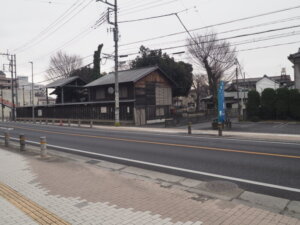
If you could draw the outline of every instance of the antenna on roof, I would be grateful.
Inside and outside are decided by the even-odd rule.
[[[281,75],[283,76],[286,75],[286,68],[284,66],[281,71]]]

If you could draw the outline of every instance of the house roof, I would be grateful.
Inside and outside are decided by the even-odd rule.
[[[57,80],[47,85],[46,88],[51,88],[62,87],[78,79],[82,80],[81,79],[81,78],[77,76],[73,76],[75,77],[70,77]]]
[[[284,81],[290,81],[291,79],[290,75],[271,76],[264,75],[263,77],[248,78],[244,79],[238,79],[239,84],[247,83],[251,83],[251,82],[255,83],[264,78],[268,78],[272,80],[277,82]],[[233,80],[232,83],[236,83],[236,80]]]
[[[294,59],[296,58],[300,58],[300,47],[299,50],[297,53],[291,54],[288,56],[288,59],[293,62]]]
[[[127,70],[119,71],[118,74],[118,82],[121,83],[131,82],[135,82],[141,79],[150,73],[158,69],[159,70],[165,75],[167,79],[169,79],[173,84],[174,82],[157,66],[151,66],[153,67],[137,68],[139,69]],[[115,80],[115,74],[116,73],[112,72],[86,85],[85,87],[89,87],[105,85],[114,84]]]

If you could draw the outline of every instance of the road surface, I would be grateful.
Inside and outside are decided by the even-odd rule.
[[[190,136],[183,134],[168,134],[141,132],[120,131],[105,129],[99,129],[68,127],[22,123],[2,123],[0,127],[6,127],[15,128],[10,132],[12,137],[18,137],[20,133],[24,133],[27,140],[38,142],[41,136],[46,136],[48,144],[81,150],[86,152],[90,152],[125,158],[177,168],[229,177],[242,188],[251,191],[297,200],[300,200],[300,143],[293,143],[262,141],[221,138],[209,136]],[[215,176],[191,173],[187,171],[176,170],[168,168],[161,168],[153,167],[148,164],[137,164],[130,162],[125,162],[139,167],[157,170],[177,175],[182,175],[203,180],[217,180]],[[277,185],[285,188],[275,188],[272,185]],[[243,182],[241,179],[255,182]],[[261,185],[258,183],[265,183],[270,185]],[[237,178],[241,180],[233,180]]]

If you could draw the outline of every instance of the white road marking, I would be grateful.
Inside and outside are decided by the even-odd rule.
[[[82,153],[95,156],[99,156],[105,158],[118,160],[128,162],[151,166],[159,168],[168,169],[176,171],[184,172],[194,174],[212,177],[222,179],[244,183],[271,188],[288,191],[300,193],[300,189],[294,188],[278,185],[256,181],[239,178],[221,175],[212,173],[204,172],[188,169],[171,166],[143,161],[126,158],[109,155],[105,154],[97,153],[71,148],[54,145],[48,145],[46,146],[58,149],[61,149],[72,152]],[[28,143],[36,144],[40,144],[37,142],[29,141],[27,140]],[[10,139],[19,140],[16,138],[12,138]]]
[[[240,142],[248,142],[276,144],[287,145],[293,145],[300,146],[300,143],[294,142],[289,142],[271,141],[252,139],[247,139],[231,138],[225,137],[221,138],[217,137],[201,136],[188,136],[187,133],[182,130],[182,135],[170,134],[162,132],[160,133],[154,133],[146,131],[135,132],[135,131],[125,131],[119,130],[121,131],[111,130],[105,130],[102,128],[94,128],[100,131],[115,133],[122,133],[128,134],[128,133],[141,135],[142,134],[147,134],[155,136],[160,136],[165,135],[163,136],[177,137],[193,139],[197,139],[214,140],[233,141]],[[83,128],[89,128],[87,127],[82,126],[82,128],[75,127],[71,127],[64,126],[59,128],[65,128],[71,130],[75,130],[77,131]],[[46,126],[50,126],[54,128],[56,127],[57,128],[59,126],[52,125],[48,125]],[[30,125],[41,126],[38,124],[32,124]]]
[[[0,129],[5,130],[7,130],[10,131],[15,129],[13,128],[0,127]]]

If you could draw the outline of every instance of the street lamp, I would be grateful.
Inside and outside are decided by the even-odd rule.
[[[33,63],[32,61],[28,62],[31,64],[32,78],[32,95],[31,93],[32,97],[31,100],[32,100],[31,104],[32,102],[32,119],[33,123],[35,121],[34,106],[34,87],[33,72]]]

